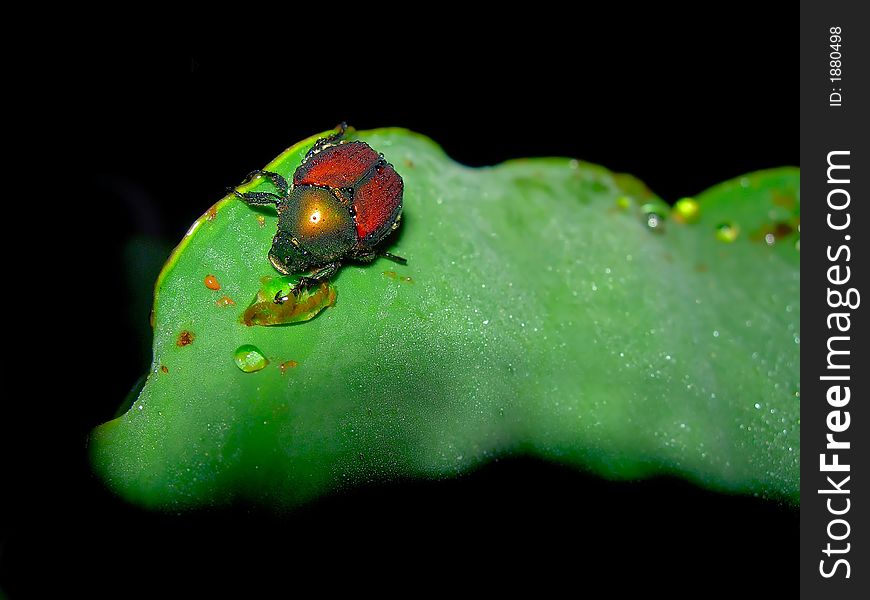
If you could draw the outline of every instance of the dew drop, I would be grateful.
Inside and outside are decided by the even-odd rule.
[[[662,227],[664,220],[664,215],[659,210],[657,206],[653,204],[646,204],[641,207],[641,212],[643,213],[646,226],[651,230],[659,232],[663,231]]]
[[[685,223],[692,223],[697,221],[700,216],[700,207],[698,202],[692,198],[687,197],[681,199],[676,202],[673,208],[673,213],[676,220]]]
[[[735,241],[739,234],[739,227],[733,223],[721,223],[716,228],[716,238],[720,241],[727,243],[731,243]]]
[[[234,354],[234,361],[238,368],[244,372],[249,373],[261,370],[270,363],[269,361],[257,347],[249,344],[245,344],[237,348]]]

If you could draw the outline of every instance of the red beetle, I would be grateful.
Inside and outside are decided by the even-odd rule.
[[[258,175],[268,177],[280,193],[264,192],[239,193],[234,187],[231,192],[251,206],[277,205],[278,224],[268,258],[277,270],[284,274],[307,273],[293,290],[315,284],[332,276],[347,258],[366,262],[383,255],[404,264],[406,259],[375,249],[380,242],[399,226],[402,210],[403,180],[391,164],[364,142],[344,140],[347,125],[342,123],[336,133],[318,140],[305,156],[294,174],[291,186],[279,173],[257,170],[248,175],[246,182]]]

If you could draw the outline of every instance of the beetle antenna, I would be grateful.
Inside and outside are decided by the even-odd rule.
[[[331,144],[340,140],[344,137],[349,128],[346,122],[342,120],[337,126],[338,131],[330,135],[325,138],[324,137],[322,142]]]

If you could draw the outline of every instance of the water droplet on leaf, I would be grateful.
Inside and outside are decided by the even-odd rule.
[[[720,241],[727,243],[731,243],[735,241],[739,235],[739,227],[733,223],[721,223],[716,228],[716,238]]]
[[[641,211],[644,216],[644,221],[647,227],[651,230],[659,232],[663,231],[662,226],[665,218],[663,213],[657,205],[650,203],[641,206]]]
[[[238,368],[244,372],[249,373],[261,370],[270,363],[269,361],[257,347],[253,345],[247,344],[237,348],[234,354],[234,361]]]
[[[683,198],[676,202],[673,208],[673,213],[675,220],[684,223],[692,223],[697,221],[700,216],[700,206],[698,202],[692,198]]]
[[[298,282],[298,277],[292,276],[261,278],[262,286],[251,305],[245,310],[241,317],[241,322],[248,326],[273,326],[308,321],[325,309],[335,303],[336,293],[334,286],[327,282],[296,292],[291,291]],[[277,302],[275,298],[280,298],[282,302]]]

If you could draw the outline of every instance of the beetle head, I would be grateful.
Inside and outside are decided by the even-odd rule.
[[[274,238],[272,247],[269,252],[269,260],[276,269],[283,274],[289,274],[300,273],[308,271],[315,267],[316,263],[308,253],[290,243],[290,236],[282,236],[280,233]]]
[[[330,190],[313,186],[296,186],[285,202],[278,204],[279,223],[269,255],[270,260],[277,270],[286,274],[304,272],[340,259],[350,252],[356,245],[356,229],[350,211]]]

